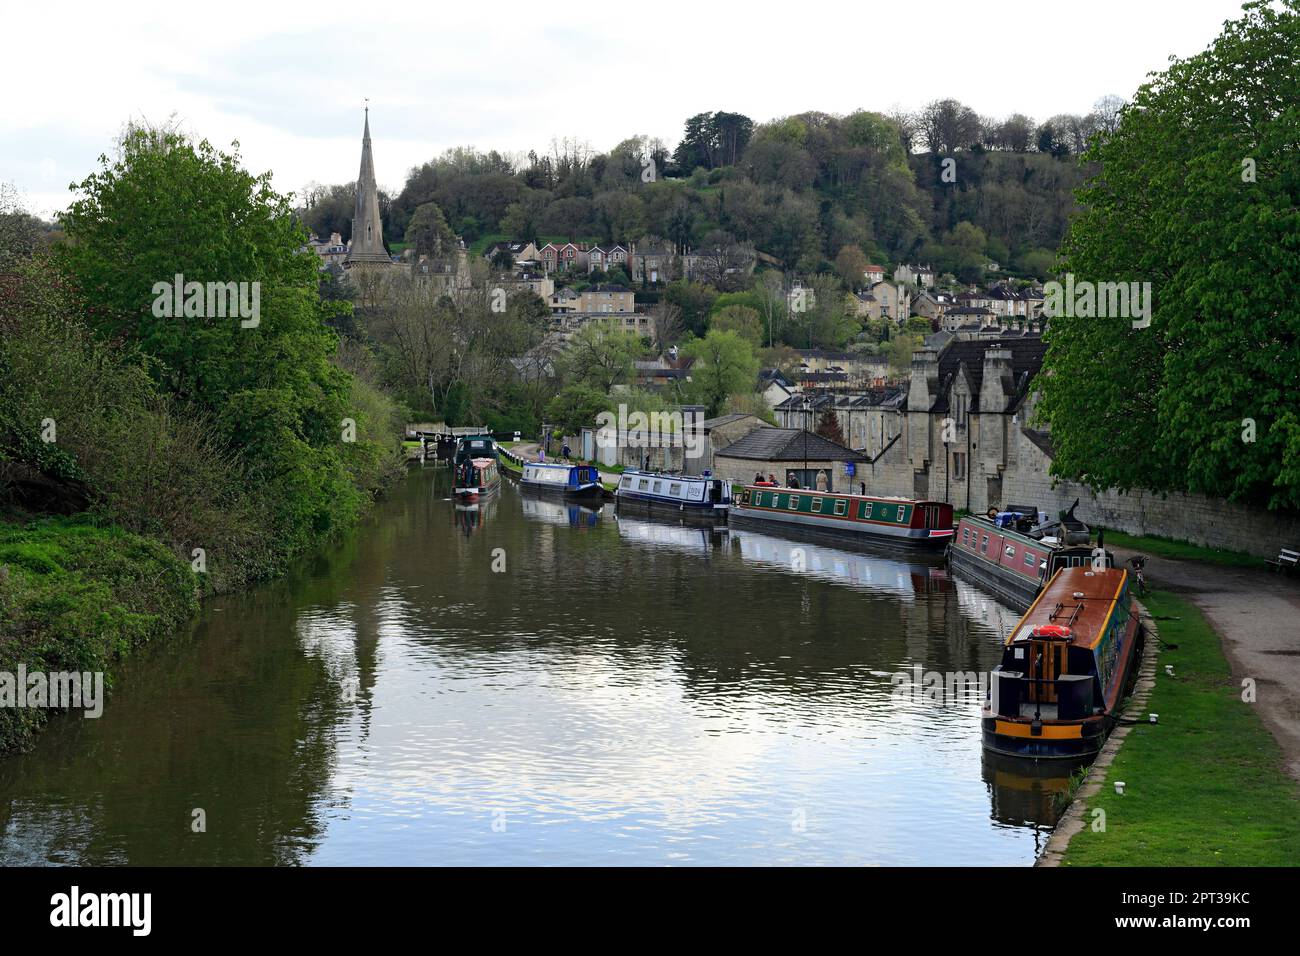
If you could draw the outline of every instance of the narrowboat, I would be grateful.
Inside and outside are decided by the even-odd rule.
[[[593,466],[543,462],[525,462],[519,484],[524,491],[562,496],[568,499],[597,501],[602,499],[604,491],[597,468]]]
[[[731,502],[731,486],[729,481],[706,474],[699,476],[668,474],[634,470],[622,474],[615,496],[618,510],[626,512],[669,515],[708,522],[725,521]]]
[[[459,501],[473,501],[496,490],[500,486],[501,479],[498,462],[495,457],[476,457],[459,461],[453,465],[453,496]]]
[[[490,434],[460,436],[455,439],[455,447],[453,457],[453,465],[457,465],[464,461],[476,458],[498,458],[498,451],[496,441]]]
[[[777,525],[797,526],[802,531],[850,538],[875,545],[940,552],[946,547],[953,534],[953,509],[949,503],[799,489],[746,485],[737,495],[730,512],[730,521],[771,527]]]
[[[1073,517],[1073,507],[1060,520],[1050,521],[1032,509],[1020,508],[1000,513],[994,517],[966,516],[961,518],[948,550],[949,564],[955,574],[990,592],[1016,610],[1025,611],[1057,571],[1064,567],[1113,566],[1113,556],[1098,544],[1100,561],[1095,561],[1088,527]]]
[[[1001,663],[991,672],[988,693],[981,716],[984,748],[997,754],[1037,760],[1095,756],[1119,718],[1122,702],[1134,678],[1145,633],[1130,593],[1128,574],[1123,568],[1093,569],[1081,566],[1060,568],[1005,641]]]

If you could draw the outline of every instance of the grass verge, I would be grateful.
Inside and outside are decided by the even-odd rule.
[[[1104,540],[1107,545],[1138,551],[1146,554],[1180,560],[1197,560],[1226,566],[1264,568],[1268,567],[1264,559],[1243,553],[1206,547],[1189,543],[1156,537],[1132,535],[1106,528]]]
[[[1178,648],[1161,650],[1157,680],[1147,709],[1158,714],[1160,724],[1134,726],[1107,772],[1102,791],[1090,799],[1083,819],[1092,825],[1094,808],[1105,810],[1106,832],[1094,832],[1089,824],[1071,839],[1062,866],[1294,866],[1300,858],[1300,792],[1283,770],[1280,750],[1252,706],[1241,701],[1242,688],[1234,682],[1218,636],[1193,604],[1166,592],[1154,592],[1145,600],[1150,613],[1158,618],[1161,640]],[[1116,795],[1113,784],[1118,780],[1126,782],[1125,796]],[[1172,664],[1175,676],[1170,678],[1163,669]]]
[[[0,673],[15,674],[22,663],[29,672],[105,672],[105,685],[110,686],[113,666],[139,645],[174,632],[197,611],[196,580],[189,567],[162,545],[112,526],[99,526],[83,518],[49,518],[22,524],[0,523]],[[48,717],[48,710],[0,706],[0,754],[26,747]]]

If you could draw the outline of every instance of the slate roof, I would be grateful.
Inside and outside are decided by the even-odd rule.
[[[973,395],[972,412],[988,411],[998,413],[1006,413],[1018,406],[1028,389],[1029,382],[1040,370],[1047,348],[1041,338],[1026,339],[1014,338],[977,341],[955,341],[940,354],[938,360],[939,379],[938,390],[939,397],[929,411],[936,412],[948,412],[948,399],[953,381],[961,368],[965,367]],[[991,348],[1003,348],[1012,352],[1013,391],[1006,408],[982,410],[979,406],[985,352]]]
[[[817,434],[799,429],[770,427],[757,429],[717,452],[716,457],[721,457],[760,461],[801,461],[805,459],[812,461],[866,461],[863,455]]]

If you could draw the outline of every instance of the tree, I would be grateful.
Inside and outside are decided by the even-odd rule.
[[[979,141],[981,133],[980,117],[969,107],[953,99],[931,101],[922,111],[919,118],[920,131],[927,149],[933,154],[949,154],[961,149],[970,147]]]
[[[607,409],[609,400],[605,393],[586,384],[574,383],[563,388],[546,406],[545,415],[548,424],[554,424],[562,435],[577,435],[582,427],[593,427],[599,414]]]
[[[675,281],[666,286],[663,293],[663,300],[678,307],[683,328],[687,331],[699,336],[705,334],[711,307],[718,294],[716,290],[706,285],[684,279]]]
[[[690,343],[685,350],[686,355],[696,360],[692,368],[692,382],[709,408],[709,415],[717,415],[725,408],[729,395],[753,392],[759,366],[751,345],[735,331],[714,329],[706,337]]]
[[[1149,321],[1130,303],[1129,316],[1075,318],[1066,310],[1050,319],[1040,412],[1051,424],[1055,452],[1053,473],[1097,487],[1185,490],[1278,508],[1300,508],[1300,396],[1294,370],[1300,366],[1300,273],[1282,264],[1295,262],[1294,238],[1300,225],[1295,199],[1295,143],[1300,142],[1300,113],[1277,105],[1300,102],[1300,70],[1294,68],[1300,43],[1300,4],[1290,0],[1280,4],[1248,2],[1240,19],[1229,22],[1208,50],[1172,65],[1140,88],[1110,137],[1096,141],[1085,158],[1098,169],[1078,195],[1084,211],[1070,228],[1062,263],[1075,282],[1150,282]]]
[[[411,217],[405,232],[405,241],[413,245],[417,256],[423,255],[433,258],[445,258],[452,255],[456,247],[456,237],[450,228],[442,211],[436,203],[428,202],[417,207]]]
[[[846,447],[847,443],[838,419],[833,408],[827,407],[820,417],[814,431],[819,435]]]
[[[859,246],[853,245],[846,245],[840,249],[836,259],[836,270],[846,287],[850,290],[862,286],[865,280],[865,271],[870,262]]]
[[[756,310],[740,305],[729,305],[714,313],[710,323],[710,329],[727,330],[735,332],[756,348],[761,347],[764,331],[761,325],[760,315]]]
[[[625,383],[631,376],[634,361],[644,354],[642,340],[634,332],[622,330],[613,319],[607,322],[595,321],[586,323],[570,338],[564,354],[564,364],[568,377],[607,394],[614,385]]]

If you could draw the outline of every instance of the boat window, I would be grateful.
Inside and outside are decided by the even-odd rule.
[[[1030,551],[1026,551],[1024,557],[1024,564],[1028,567],[1034,567],[1036,562],[1036,554]]]
[[[907,508],[900,505],[897,510],[896,521],[902,524],[905,520],[907,515]]]
[[[981,553],[987,553],[988,547],[988,543],[989,539],[987,534],[982,535],[980,549]]]
[[[800,501],[800,496],[796,495],[789,496],[788,507],[791,510],[798,510]]]
[[[654,489],[653,489],[655,493],[660,493],[662,489],[662,483],[659,481],[655,481],[654,485]]]
[[[682,487],[680,483],[674,483],[669,485],[669,494],[675,496],[681,494]]]
[[[866,518],[872,518],[873,504],[872,502],[864,502],[860,509],[860,516]]]
[[[638,489],[643,491],[648,489],[649,483],[647,479],[641,479],[638,484]]]
[[[1005,551],[1006,557],[1014,559],[1016,554],[1016,550],[1014,546],[1006,546]]]
[[[836,499],[834,507],[834,511],[835,515],[840,516],[846,515],[847,509],[847,501],[843,499]]]
[[[624,487],[631,487],[633,482],[632,476],[624,476],[621,481],[621,485]]]
[[[823,499],[819,497],[814,497],[811,503],[810,510],[816,513],[820,513],[822,509]]]

